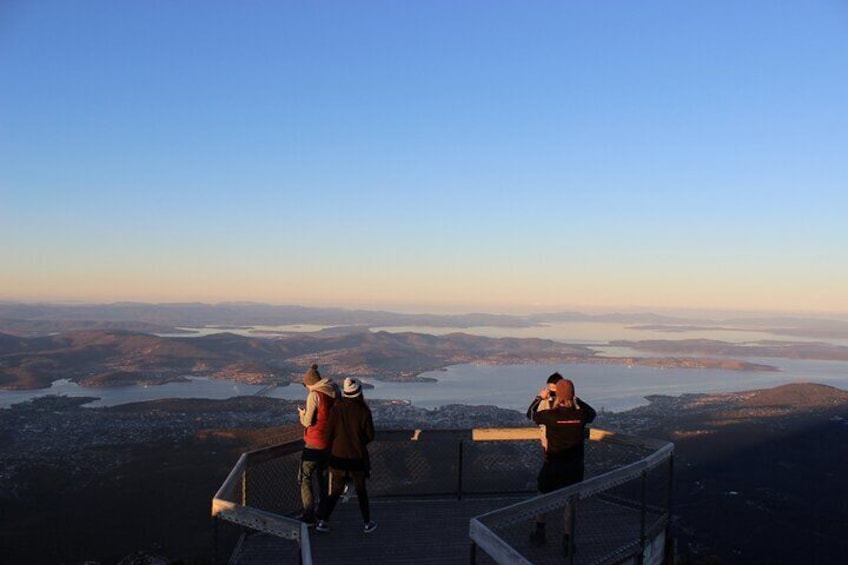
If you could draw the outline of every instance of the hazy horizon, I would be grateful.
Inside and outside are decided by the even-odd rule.
[[[415,315],[466,315],[481,314],[485,315],[528,316],[544,314],[577,313],[592,316],[602,316],[606,314],[653,314],[671,317],[700,319],[707,322],[736,317],[744,318],[753,317],[785,317],[848,320],[848,312],[830,311],[764,310],[674,308],[628,305],[589,308],[576,305],[566,305],[550,308],[508,308],[492,306],[488,308],[476,308],[458,306],[389,304],[377,306],[367,305],[275,303],[256,301],[231,301],[209,302],[197,301],[154,302],[133,300],[119,301],[32,301],[8,299],[0,299],[0,304],[35,306],[113,306],[133,304],[151,306],[203,305],[212,307],[226,305],[253,305],[275,307],[286,307],[324,309],[337,309],[349,311],[368,311]]]
[[[848,73],[848,5],[830,1],[680,3],[667,0],[640,2],[350,2],[237,4],[226,2],[127,3],[49,0],[5,3],[0,8],[0,238],[0,300],[23,302],[252,302],[422,312],[686,311],[842,315],[848,311]]]

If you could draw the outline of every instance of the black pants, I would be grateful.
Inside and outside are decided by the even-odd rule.
[[[537,484],[539,492],[546,493],[574,484],[583,480],[584,474],[584,466],[582,460],[570,460],[546,460],[541,468],[537,478]]]
[[[336,505],[344,490],[344,486],[349,480],[353,481],[363,521],[367,524],[370,520],[370,508],[366,485],[366,471],[352,471],[335,469],[330,467],[330,483],[329,494],[320,504],[318,515],[319,519],[328,521]]]

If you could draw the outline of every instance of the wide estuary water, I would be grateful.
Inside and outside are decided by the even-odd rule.
[[[406,399],[420,407],[433,408],[449,404],[492,405],[523,411],[551,372],[557,371],[574,380],[578,395],[597,408],[619,411],[646,404],[645,396],[657,394],[674,395],[705,392],[733,392],[770,387],[793,382],[815,382],[848,390],[848,362],[807,361],[772,358],[746,358],[747,361],[777,366],[778,372],[752,372],[692,369],[659,369],[640,366],[584,364],[494,366],[466,364],[423,374],[437,382],[396,383],[373,380],[366,382],[375,388],[366,391],[367,398]],[[55,381],[51,388],[32,391],[0,391],[0,408],[8,408],[11,404],[50,394],[97,397],[89,406],[95,407],[166,398],[202,398],[217,399],[256,394],[263,390],[262,386],[201,378],[191,378],[186,382],[147,387],[136,386],[82,388],[65,380]],[[537,328],[470,328],[462,332],[492,336],[539,337],[594,346],[605,355],[638,355],[632,351],[604,346],[608,341],[616,339],[668,339],[707,338],[740,343],[777,337],[767,333],[716,330],[673,335],[629,328],[615,324],[573,323]],[[304,392],[301,386],[283,386],[264,392],[269,397],[297,400],[304,398]],[[402,328],[381,328],[387,331],[415,331],[434,334],[454,333],[458,329],[406,327]],[[233,332],[256,336],[248,327]],[[301,331],[315,331],[317,327],[307,327]],[[294,331],[290,326],[280,331]],[[202,333],[211,333],[206,327]]]

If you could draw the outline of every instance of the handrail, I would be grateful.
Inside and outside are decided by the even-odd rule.
[[[590,441],[650,450],[639,460],[553,492],[537,496],[473,518],[469,522],[469,535],[475,550],[478,546],[498,563],[528,563],[528,559],[498,536],[495,529],[532,519],[541,513],[562,509],[572,502],[588,498],[640,478],[643,482],[642,512],[645,513],[644,482],[648,472],[672,458],[674,444],[600,429],[591,428]],[[263,495],[255,492],[251,469],[268,464],[279,465],[276,461],[287,461],[283,467],[290,469],[294,458],[303,448],[302,438],[242,453],[212,501],[212,517],[298,542],[302,563],[311,563],[311,551],[307,527],[296,519],[252,506],[248,494],[253,498]],[[523,428],[481,428],[461,430],[379,430],[380,442],[422,442],[422,446],[438,446],[441,440],[454,439],[460,441],[456,465],[460,479],[457,485],[457,496],[462,496],[463,481],[462,442],[509,442],[539,439],[538,427]],[[627,554],[644,549],[646,536],[658,527],[666,527],[670,511],[660,512],[660,519],[647,526],[643,518],[639,539],[615,550],[616,554]],[[258,478],[268,483],[268,467],[263,467]],[[247,492],[250,479],[251,493]],[[389,491],[385,496],[395,495]],[[526,475],[526,468],[520,472]]]
[[[236,464],[230,472],[224,482],[218,490],[215,495],[212,502],[212,517],[216,516],[216,501],[224,501],[225,493],[235,488],[235,483],[240,472],[242,472],[246,465],[247,454],[243,453],[238,460]]]
[[[645,439],[623,434],[616,434],[603,430],[593,429],[590,438],[594,441],[604,441],[641,447],[657,448],[656,450],[642,459],[625,466],[582,481],[555,491],[537,496],[472,518],[469,527],[469,535],[475,545],[483,550],[498,563],[530,563],[527,559],[520,555],[513,547],[494,532],[492,528],[483,522],[487,521],[491,525],[508,526],[532,519],[540,514],[562,509],[573,503],[641,477],[644,485],[644,479],[648,471],[671,459],[674,445],[660,440]],[[641,531],[640,540],[619,548],[610,557],[626,555],[637,549],[642,553],[648,532],[644,521],[645,499],[641,500],[643,520],[640,527]],[[666,526],[671,509],[662,516],[661,525]]]

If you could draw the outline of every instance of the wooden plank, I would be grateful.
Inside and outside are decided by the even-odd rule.
[[[508,441],[531,440],[539,440],[541,436],[541,429],[537,426],[523,428],[477,428],[472,430],[472,439],[475,441]]]

